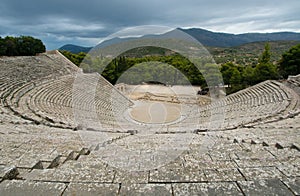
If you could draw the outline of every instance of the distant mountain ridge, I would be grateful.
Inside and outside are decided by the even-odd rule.
[[[93,47],[85,47],[71,44],[67,44],[59,48],[59,50],[64,50],[69,51],[73,53],[77,53],[75,54],[82,52],[88,53]]]
[[[210,47],[224,47],[222,48],[238,46],[245,44],[254,42],[269,41],[289,41],[291,40],[296,41],[300,41],[300,33],[290,32],[286,32],[264,33],[254,33],[234,34],[214,32],[199,28],[195,28],[185,29],[177,28],[180,30],[188,34],[198,40],[202,45]],[[84,52],[88,52],[93,47],[85,47],[69,44],[63,46],[58,50],[66,50],[75,53]],[[111,44],[119,43],[123,41],[127,41],[131,39],[136,39],[134,38],[113,38],[113,39],[105,41],[101,43],[96,47],[104,47]],[[168,34],[172,34],[172,31],[164,34],[161,36],[167,36]],[[155,37],[155,35],[147,35],[143,37]]]
[[[270,41],[289,41],[291,40],[296,41],[300,41],[300,33],[288,32],[263,33],[250,33],[238,34],[220,33],[212,32],[207,30],[196,28],[193,28],[189,29],[179,29],[186,33],[190,35],[196,39],[202,44],[205,46],[224,47],[231,47],[249,43],[253,42]]]

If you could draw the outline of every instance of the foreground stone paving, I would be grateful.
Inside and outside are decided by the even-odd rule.
[[[299,182],[300,154],[296,143],[300,137],[296,129],[290,128],[298,123],[299,115],[289,119],[289,129],[274,128],[262,130],[258,127],[237,129],[212,133],[208,132],[204,133],[215,139],[215,145],[204,154],[198,154],[202,143],[195,143],[206,137],[202,134],[195,134],[198,140],[194,139],[187,150],[174,160],[167,164],[155,169],[144,171],[125,171],[114,167],[103,161],[106,154],[98,155],[97,145],[91,142],[89,146],[83,143],[78,133],[71,130],[32,125],[2,125],[1,144],[0,195],[31,195],[37,193],[44,195],[98,195],[133,195],[190,195],[197,194],[212,195],[216,194],[247,195],[266,195],[270,194],[287,195],[299,195]],[[127,139],[126,146],[135,145],[136,138],[128,134],[126,138],[113,141],[104,148],[109,152],[111,144]],[[284,145],[282,141],[287,134],[293,134],[293,138],[290,143]],[[162,137],[156,137],[156,143],[164,141],[167,137],[175,134],[167,134]],[[269,127],[285,125],[285,120],[279,122],[269,123]],[[103,143],[124,134],[113,133]],[[144,138],[145,147],[152,141],[150,137],[148,141]],[[267,137],[272,132],[272,141]],[[83,149],[90,149],[89,153]],[[136,159],[143,159],[142,155]]]
[[[179,131],[174,124],[171,129],[148,131],[147,125],[140,125],[135,129],[121,129],[117,127],[104,126],[98,129],[75,124],[69,112],[72,112],[71,96],[67,91],[52,90],[60,84],[53,77],[66,81],[60,88],[69,90],[68,83],[77,70],[57,53],[53,53],[44,58],[43,56],[21,59],[0,59],[2,65],[10,66],[6,74],[1,74],[0,135],[0,195],[300,195],[300,119],[299,96],[297,92],[300,77],[293,77],[289,87],[277,82],[266,82],[237,94],[232,95],[205,107],[191,119],[185,119]],[[210,107],[215,112],[226,110],[227,114],[224,123],[220,129],[209,130],[205,123],[196,127],[195,119],[199,118],[198,123],[210,118],[207,112]],[[23,74],[15,75],[13,66],[18,67],[20,62],[35,62],[44,66],[44,76],[30,72],[30,63],[28,65],[26,83]],[[99,110],[98,114],[107,124],[114,123],[114,117],[105,112],[113,109],[105,94],[97,104]],[[121,122],[132,126],[132,122],[125,118]],[[123,96],[118,104],[129,103]],[[47,71],[47,67],[52,68],[51,77]],[[31,86],[28,82],[37,84]],[[114,88],[108,85],[104,88]],[[58,62],[63,65],[57,67]],[[84,110],[82,115],[88,113]]]

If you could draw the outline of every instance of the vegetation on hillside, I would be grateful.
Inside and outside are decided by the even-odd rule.
[[[216,47],[207,47],[208,51],[212,54],[216,62],[216,63],[221,64],[228,62],[232,62],[237,64],[246,65],[250,65],[254,66],[256,65],[259,58],[259,55],[263,52],[266,42],[255,42],[253,43],[249,43],[234,47],[229,47],[224,48]],[[292,47],[298,44],[300,44],[300,41],[272,41],[268,42],[270,46],[270,50],[271,54],[270,61],[276,63],[280,60],[282,54],[288,50]]]
[[[77,54],[72,53],[69,51],[64,50],[60,50],[61,53],[76,65],[79,66],[81,62],[82,62],[86,55],[86,53],[82,52],[80,52]]]
[[[258,83],[266,80],[273,79],[278,79],[279,75],[277,70],[277,66],[270,61],[271,54],[270,49],[270,45],[267,43],[265,46],[264,50],[260,56],[256,65],[255,66],[251,65],[242,66],[242,65],[231,63],[233,62],[222,64],[220,69],[223,76],[223,79],[225,84],[229,84],[231,86],[227,89],[227,93],[231,93],[235,92],[244,88]]]
[[[283,54],[281,59],[279,63],[279,71],[280,75],[284,78],[286,78],[290,75],[295,75],[300,74],[300,44],[297,45],[293,47],[288,51]]]
[[[42,53],[46,51],[46,50],[45,46],[41,40],[34,38],[30,36],[26,36],[14,37],[8,36],[4,38],[0,38],[0,56],[28,56],[35,55],[38,53]]]
[[[226,61],[215,64],[211,64],[209,60],[202,59],[203,66],[200,68],[200,72],[189,60],[179,54],[169,51],[165,51],[160,48],[156,50],[152,48],[139,48],[130,51],[116,58],[111,61],[104,57],[92,58],[84,53],[74,54],[64,51],[62,53],[77,65],[86,57],[84,62],[80,65],[86,72],[94,72],[100,69],[98,65],[108,64],[101,73],[107,80],[113,84],[115,84],[122,75],[124,73],[128,70],[139,65],[142,71],[135,69],[131,74],[135,73],[135,75],[128,78],[136,78],[133,80],[126,80],[125,83],[136,84],[144,80],[153,80],[164,77],[166,82],[169,84],[180,84],[185,82],[179,79],[179,75],[176,70],[180,71],[189,81],[192,85],[199,85],[203,87],[207,85],[207,80],[215,80],[214,86],[220,84],[221,78],[217,78],[214,73],[208,70],[219,69],[222,74],[224,84],[230,86],[226,89],[229,94],[258,83],[270,79],[276,79],[285,78],[289,75],[294,75],[299,73],[300,57],[300,44],[291,48],[291,49],[283,54],[281,60],[276,61],[272,60],[273,52],[272,54],[271,44],[265,42],[265,45],[259,56],[256,54],[257,58],[250,63],[238,63],[235,61]],[[153,62],[161,62],[160,66],[154,68]],[[169,69],[166,65],[172,65],[175,69]],[[153,55],[143,55],[143,53],[148,54],[150,50]],[[151,75],[156,77],[150,77]]]
[[[151,56],[139,57],[137,58],[121,56],[113,60],[104,70],[102,74],[105,78],[113,84],[115,84],[120,76],[127,70],[135,65],[143,64],[138,68],[143,72],[131,78],[133,79],[127,82],[131,84],[136,84],[140,81],[152,80],[156,80],[160,79],[169,84],[185,84],[186,80],[182,77],[180,77],[178,71],[186,77],[191,84],[196,85],[201,85],[205,84],[204,78],[197,68],[190,61],[184,57],[177,54],[168,56]],[[169,69],[166,65],[171,65],[176,69]],[[153,64],[153,62],[161,62],[161,64]],[[152,78],[149,76],[153,76]],[[141,78],[139,79],[135,77]]]

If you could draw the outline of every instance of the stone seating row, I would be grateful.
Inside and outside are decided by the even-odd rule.
[[[64,59],[58,51],[53,52],[53,54],[49,55],[47,53],[41,54],[37,56],[5,57],[0,57],[0,63],[2,70],[0,74],[0,107],[4,107],[9,106],[16,108],[18,108],[19,99],[28,91],[35,85],[51,79],[52,78],[56,78],[66,74],[72,74],[76,73],[79,69],[73,64]],[[10,115],[13,117],[12,111],[5,113],[6,118]],[[19,111],[14,111],[17,113]]]
[[[17,79],[20,81],[26,81],[26,82],[35,80],[41,78],[52,76],[59,76],[78,72],[78,68],[74,65],[63,63],[63,60],[59,63],[45,54],[42,54],[38,56],[32,56],[10,57],[2,57],[0,60],[0,64],[3,69],[3,72],[1,72],[0,76],[3,76],[11,80]],[[54,55],[59,56],[59,53]]]
[[[212,103],[195,110],[182,121],[177,124],[185,124],[203,129],[207,129],[217,122],[219,123],[219,129],[225,129],[232,128],[258,121],[266,118],[270,118],[279,114],[287,113],[291,110],[295,109],[297,103],[300,97],[293,91],[279,82],[273,81],[267,81],[225,97],[221,99],[212,101]],[[174,124],[169,126],[175,128],[178,125]]]
[[[94,108],[96,109],[97,117],[94,121],[99,121],[109,124],[115,124],[115,116],[119,116],[123,114],[128,107],[130,101],[113,88],[113,86],[109,84],[100,76],[96,76],[96,84],[92,74],[86,74],[84,80],[84,85],[80,86],[80,88],[73,88],[74,82],[74,75],[69,75],[49,80],[48,82],[34,83],[28,83],[15,90],[10,94],[9,103],[13,110],[18,112],[20,114],[24,114],[28,118],[33,119],[39,122],[45,122],[45,120],[51,123],[64,124],[71,126],[75,126],[76,122],[74,124],[74,108],[78,111],[88,111]],[[93,98],[85,89],[90,88],[95,86],[95,95]],[[74,96],[76,97],[75,102],[74,101]],[[117,96],[113,98],[112,96]]]

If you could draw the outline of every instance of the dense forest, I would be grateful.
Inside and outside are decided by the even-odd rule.
[[[82,67],[86,72],[93,72],[98,70],[97,64],[108,64],[101,73],[105,78],[113,84],[115,84],[122,75],[130,69],[133,70],[130,74],[136,74],[130,78],[134,78],[134,80],[125,80],[126,83],[133,84],[137,84],[143,81],[154,80],[157,78],[164,78],[167,84],[174,84],[176,79],[177,84],[184,83],[184,81],[178,81],[179,79],[177,70],[187,78],[192,85],[199,85],[203,87],[207,86],[206,81],[202,74],[208,69],[214,67],[220,70],[222,74],[224,84],[230,86],[227,89],[227,93],[232,93],[263,81],[271,79],[283,79],[288,77],[288,75],[295,75],[300,73],[300,44],[294,46],[282,54],[278,61],[273,61],[270,44],[266,43],[261,53],[256,60],[256,62],[241,64],[229,61],[225,62],[220,62],[213,64],[210,63],[204,64],[200,71],[187,59],[179,54],[168,51],[162,52],[161,48],[155,50],[152,48],[137,48],[138,54],[136,56],[134,51],[130,51],[108,62],[108,60],[104,57],[92,58],[84,53],[73,54],[66,51],[60,51],[77,65]],[[152,51],[153,55],[141,55],[141,51],[147,52]],[[160,66],[156,66],[154,70],[153,62],[161,62]],[[133,68],[138,65],[143,72],[136,70],[134,72]],[[166,66],[168,65],[172,65],[174,69]],[[84,58],[86,61],[82,62]],[[155,76],[154,78],[150,76]]]
[[[46,51],[46,50],[45,46],[41,40],[34,38],[30,36],[26,36],[14,37],[8,36],[4,38],[0,38],[0,56],[28,56],[35,55],[38,53],[42,53]]]

